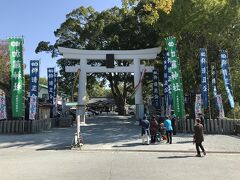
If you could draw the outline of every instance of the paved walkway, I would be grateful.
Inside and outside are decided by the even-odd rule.
[[[140,130],[140,126],[134,125],[135,121],[129,117],[115,117],[100,116],[87,119],[87,125],[81,128],[85,143],[82,151],[69,150],[76,127],[64,128],[57,128],[37,134],[13,135],[0,135],[0,153],[1,155],[0,168],[1,179],[8,180],[43,180],[47,179],[56,180],[77,180],[81,179],[88,180],[144,180],[148,179],[155,180],[161,179],[170,180],[175,179],[182,180],[189,179],[200,180],[204,179],[213,180],[217,179],[222,180],[228,179],[235,180],[239,180],[239,171],[240,149],[239,137],[234,136],[212,135],[206,135],[204,145],[208,152],[207,157],[195,158],[195,149],[192,143],[192,135],[188,134],[179,134],[173,138],[173,144],[162,143],[155,145],[141,145]],[[224,155],[218,152],[229,152]]]
[[[163,152],[195,152],[195,147],[192,143],[192,134],[181,134],[179,133],[175,136],[173,136],[173,144],[166,144],[165,141],[158,144],[150,145],[142,145],[140,135],[141,129],[139,125],[135,125],[135,120],[128,116],[98,116],[87,118],[86,125],[81,127],[81,130],[84,141],[84,145],[81,150],[88,151],[107,151],[111,150],[118,151],[130,151]],[[71,127],[69,128],[55,128],[41,133],[35,134],[13,135],[0,135],[0,149],[5,150],[12,148],[25,148],[37,150],[60,150],[69,149],[71,144],[76,127]],[[205,140],[203,144],[208,153],[240,153],[240,137],[236,136],[216,135],[205,135]]]

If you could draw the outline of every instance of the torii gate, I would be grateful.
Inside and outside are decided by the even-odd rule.
[[[87,73],[106,73],[110,72],[111,73],[115,72],[122,73],[134,73],[134,86],[135,88],[139,83],[138,89],[136,90],[135,97],[136,115],[136,119],[142,118],[144,115],[144,107],[142,95],[142,87],[141,83],[139,84],[142,71],[148,72],[152,72],[154,68],[153,66],[149,66],[145,67],[146,66],[140,64],[140,60],[144,59],[145,60],[155,60],[158,54],[160,53],[161,49],[160,47],[148,49],[134,50],[82,50],[69,48],[59,47],[59,51],[63,56],[64,58],[69,59],[79,60],[81,65],[70,66],[66,66],[65,69],[66,72],[76,72],[80,69],[79,83],[78,92],[78,116],[83,115],[83,120],[80,122],[85,122],[85,116],[84,118],[85,110],[86,86]],[[87,60],[106,60],[106,56],[110,54],[113,55],[115,60],[129,60],[133,59],[133,63],[126,67],[126,66],[117,67],[109,68],[103,66],[99,67],[94,67],[90,65],[87,65]]]

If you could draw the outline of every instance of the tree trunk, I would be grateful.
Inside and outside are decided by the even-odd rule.
[[[12,119],[11,106],[11,91],[8,89],[2,88],[3,92],[5,93],[6,103],[6,107],[7,119],[11,120]]]
[[[126,102],[125,104],[126,101],[119,100],[121,99],[119,97],[118,100],[116,103],[118,110],[118,114],[121,115],[126,115],[126,111],[125,108]]]
[[[108,78],[108,79],[110,83],[111,90],[116,104],[117,106],[119,116],[120,115],[126,115],[125,104],[126,106],[126,94],[127,94],[126,92],[127,90],[125,86],[126,86],[124,82],[124,84],[123,93],[121,93],[118,87],[118,80],[117,76],[119,75],[115,74],[113,77],[111,73],[109,73]]]

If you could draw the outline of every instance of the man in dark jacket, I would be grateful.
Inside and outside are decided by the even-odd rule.
[[[197,123],[194,127],[194,139],[193,141],[196,145],[197,155],[195,156],[200,157],[201,157],[200,151],[199,147],[200,147],[204,155],[206,155],[206,153],[204,147],[202,145],[203,140],[204,142],[203,129],[203,124],[202,126],[201,121],[198,117],[196,120],[196,124]]]

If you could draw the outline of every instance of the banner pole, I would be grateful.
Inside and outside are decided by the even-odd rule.
[[[234,85],[235,87],[234,78],[233,80],[230,72],[231,67],[230,66],[230,62],[228,57],[229,71],[229,77],[231,82],[232,80],[232,85],[233,85],[231,89],[233,98],[234,101]],[[235,107],[234,105],[233,112],[234,120],[236,120]]]
[[[209,59],[207,55],[207,76],[208,90],[208,105],[209,117],[210,121],[212,119],[211,114],[211,108],[210,93],[210,85],[209,80],[210,82],[209,69],[209,63],[211,65],[210,61],[210,57]],[[206,51],[207,53],[207,50]]]

